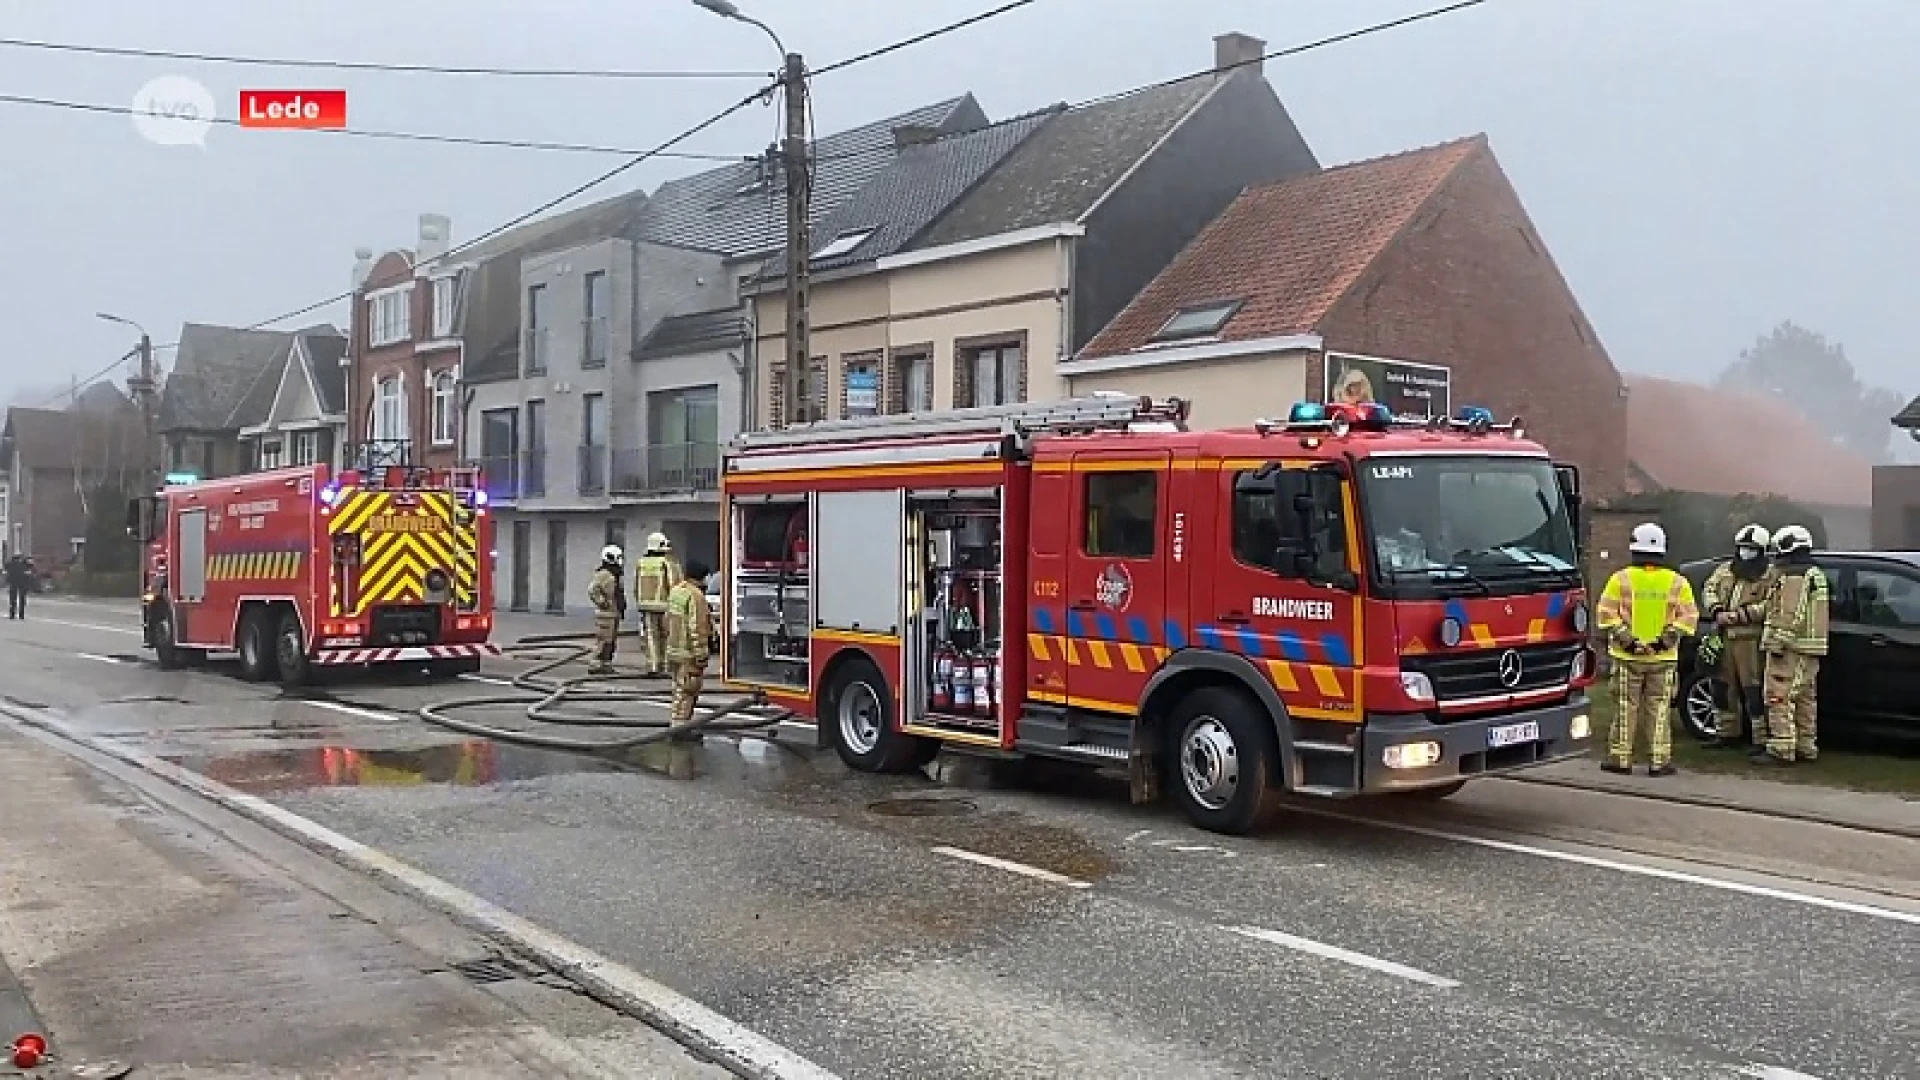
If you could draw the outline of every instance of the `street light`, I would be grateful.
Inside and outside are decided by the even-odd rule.
[[[696,5],[723,18],[734,20],[758,27],[770,37],[784,59],[788,55],[785,46],[777,34],[767,24],[743,13],[738,6],[730,0],[692,0]]]

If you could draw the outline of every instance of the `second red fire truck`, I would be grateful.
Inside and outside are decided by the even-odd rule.
[[[1296,405],[1288,417],[1239,430],[1188,432],[1183,403],[1103,395],[1071,401],[822,423],[741,436],[726,458],[723,676],[816,719],[821,738],[856,770],[903,770],[928,762],[943,746],[1127,768],[1140,801],[1167,787],[1198,826],[1231,834],[1251,828],[1271,793],[1448,795],[1470,779],[1582,754],[1593,735],[1587,693],[1595,672],[1578,548],[1579,473],[1483,409],[1412,422],[1379,406]]]
[[[326,465],[314,465],[170,486],[129,506],[129,523],[145,546],[144,633],[162,668],[182,667],[212,652],[238,651],[244,677],[300,685],[316,666],[420,665],[447,675],[473,671],[499,648],[491,643],[493,595],[491,557],[494,524],[476,471],[386,466],[335,473]]]

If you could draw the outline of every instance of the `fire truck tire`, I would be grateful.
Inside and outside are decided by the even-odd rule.
[[[894,726],[892,696],[882,675],[871,662],[861,657],[846,662],[832,681],[821,721],[827,726],[837,754],[848,767],[861,772],[884,773],[905,772],[924,764],[938,753],[938,742],[898,731]]]
[[[276,677],[274,626],[271,609],[255,606],[247,609],[241,618],[238,646],[241,674],[244,679],[251,682],[270,681]]]
[[[1165,729],[1167,738],[1168,784],[1189,820],[1198,828],[1229,835],[1242,835],[1252,830],[1266,813],[1279,789],[1278,749],[1270,721],[1256,701],[1240,690],[1212,685],[1187,694],[1171,712]]]
[[[274,636],[274,659],[281,685],[288,688],[299,688],[311,682],[312,668],[300,620],[294,611],[286,610],[280,616]]]
[[[162,670],[180,670],[199,660],[202,654],[197,650],[185,649],[178,645],[173,613],[170,608],[162,606],[154,610],[151,616],[152,639],[157,663]]]

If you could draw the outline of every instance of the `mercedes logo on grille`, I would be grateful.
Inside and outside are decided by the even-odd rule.
[[[1509,649],[1500,656],[1497,669],[1498,678],[1502,686],[1511,689],[1517,687],[1523,675],[1523,662],[1517,651]]]

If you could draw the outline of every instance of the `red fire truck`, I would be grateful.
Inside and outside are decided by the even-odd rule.
[[[1169,787],[1197,826],[1232,834],[1252,827],[1269,793],[1447,795],[1475,778],[1581,754],[1592,736],[1587,692],[1595,671],[1578,549],[1579,473],[1482,408],[1412,422],[1377,406],[1296,405],[1288,417],[1237,430],[1188,432],[1184,403],[1102,394],[1066,402],[829,422],[741,436],[725,460],[724,676],[816,719],[820,741],[860,771],[906,770],[928,762],[942,746],[999,756],[1037,755],[1129,770],[1136,801]]]
[[[148,547],[143,598],[145,642],[165,669],[181,667],[216,651],[238,651],[244,677],[298,685],[308,680],[314,666],[425,665],[444,675],[477,670],[483,657],[500,653],[491,642],[493,522],[476,472],[389,466],[333,473],[327,465],[314,465],[170,486],[129,506],[129,525]]]

